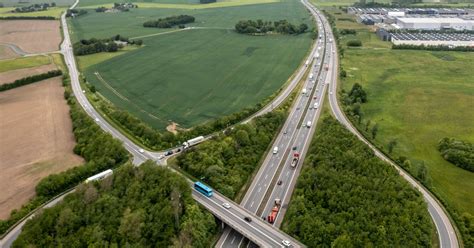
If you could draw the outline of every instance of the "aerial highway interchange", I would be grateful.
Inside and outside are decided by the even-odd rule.
[[[404,178],[422,193],[428,205],[428,209],[438,232],[441,247],[458,247],[458,241],[452,225],[447,215],[439,202],[422,186],[404,171],[399,168],[366,140],[350,123],[341,110],[337,98],[337,78],[338,66],[337,49],[331,29],[325,17],[308,1],[302,0],[302,2],[314,17],[318,25],[318,36],[307,58],[308,63],[300,67],[295,76],[285,89],[269,104],[250,118],[270,112],[283,102],[295,88],[304,76],[308,76],[304,81],[304,93],[299,92],[282,129],[278,135],[240,205],[233,202],[217,192],[211,197],[207,197],[193,189],[193,198],[228,225],[216,247],[240,247],[245,237],[251,241],[248,246],[256,245],[263,247],[280,247],[287,246],[281,241],[288,241],[292,247],[304,247],[304,245],[278,229],[288,204],[317,123],[326,92],[328,92],[330,107],[333,114],[344,126],[370,146],[378,157],[396,167],[400,174]],[[154,152],[144,150],[130,140],[111,125],[97,112],[89,101],[81,88],[77,66],[74,58],[69,31],[64,13],[61,18],[64,40],[61,47],[70,75],[74,94],[80,104],[91,118],[104,130],[123,142],[124,147],[133,155],[133,164],[138,165],[147,160],[152,160],[161,165],[165,165],[167,160],[161,159],[165,152]],[[1,242],[1,247],[9,247],[21,231],[21,228],[27,219],[13,228]],[[265,218],[271,211],[275,199],[282,199],[282,206],[273,225],[268,223]],[[296,151],[299,155],[299,161],[295,168],[290,165]],[[45,206],[51,207],[62,199],[63,195]],[[78,0],[70,8],[75,8],[79,2]],[[230,207],[224,208],[223,203],[228,203]],[[252,221],[245,221],[245,217],[250,217]],[[278,147],[277,152],[273,152],[274,147]]]

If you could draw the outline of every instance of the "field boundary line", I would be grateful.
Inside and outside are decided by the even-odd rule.
[[[96,71],[94,73],[99,80],[100,81],[110,90],[116,95],[123,100],[130,102],[129,99],[122,95],[110,85],[101,77],[100,73]]]
[[[128,38],[132,40],[136,39],[145,38],[162,35],[174,33],[182,31],[193,30],[205,29],[214,30],[234,30],[230,28],[216,27],[187,27],[182,29],[177,29],[169,31],[151,34],[145,35],[130,38]]]

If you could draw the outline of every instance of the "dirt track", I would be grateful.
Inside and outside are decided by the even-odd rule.
[[[83,163],[83,159],[73,154],[72,150],[75,144],[72,132],[72,124],[68,113],[69,109],[63,97],[64,90],[61,85],[61,76],[7,91],[0,92],[0,138],[0,220],[8,217],[11,210],[18,208],[34,195],[34,188],[40,179],[50,174],[59,172]]]
[[[21,78],[30,76],[47,72],[53,70],[57,69],[57,67],[53,64],[47,64],[49,65],[44,65],[36,67],[21,69],[8,71],[6,72],[0,73],[0,85],[7,83],[10,83],[16,80]]]
[[[59,50],[59,45],[61,41],[60,30],[60,24],[58,20],[2,20],[0,23],[0,43],[6,43],[13,44],[19,47],[24,51],[28,53],[37,53],[50,52]]]
[[[0,60],[5,59],[10,59],[12,58],[19,57],[19,55],[15,53],[12,49],[7,46],[4,45],[0,45]]]

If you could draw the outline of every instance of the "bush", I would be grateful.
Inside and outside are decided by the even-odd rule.
[[[0,85],[0,92],[19,87],[25,85],[44,80],[50,78],[62,75],[62,71],[60,70],[55,70],[51,71],[48,71],[48,72],[32,76],[31,76],[16,80],[12,83],[8,83],[6,84]]]
[[[302,23],[297,27],[286,20],[282,20],[273,22],[269,21],[263,21],[259,19],[255,21],[251,20],[242,20],[238,22],[235,26],[236,32],[246,34],[264,34],[268,32],[275,32],[283,34],[300,34],[305,32],[308,28],[307,24]]]
[[[174,26],[182,24],[192,23],[196,20],[193,16],[185,15],[181,15],[177,16],[172,16],[155,20],[148,21],[144,23],[143,24],[144,27],[148,27],[167,28],[171,28]]]
[[[452,138],[444,138],[439,141],[438,145],[438,149],[441,153],[442,157],[446,160],[461,168],[465,169],[469,171],[474,172],[474,146],[470,142],[457,140]]]
[[[349,40],[346,44],[347,46],[352,47],[358,47],[362,46],[362,42],[359,40]]]

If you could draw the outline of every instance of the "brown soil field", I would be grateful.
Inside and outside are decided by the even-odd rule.
[[[7,83],[11,83],[18,79],[43,73],[53,70],[57,69],[57,67],[52,63],[53,64],[44,65],[36,67],[13,70],[5,72],[0,73],[0,85]]]
[[[0,45],[0,60],[5,59],[9,59],[19,57],[19,55],[17,54],[12,50],[8,47],[3,45]]]
[[[60,172],[83,163],[83,159],[72,152],[75,144],[74,136],[72,132],[72,124],[69,114],[69,108],[63,97],[64,90],[61,83],[61,77],[57,77],[6,91],[0,93],[0,200],[0,219],[8,218],[11,210],[19,208],[29,200],[35,193],[34,189],[39,180],[47,175]]]
[[[6,20],[4,21],[0,21],[0,42],[13,44],[21,48],[24,52],[31,53],[37,53],[50,52],[59,50],[59,45],[61,41],[60,28],[60,22],[57,20]]]

